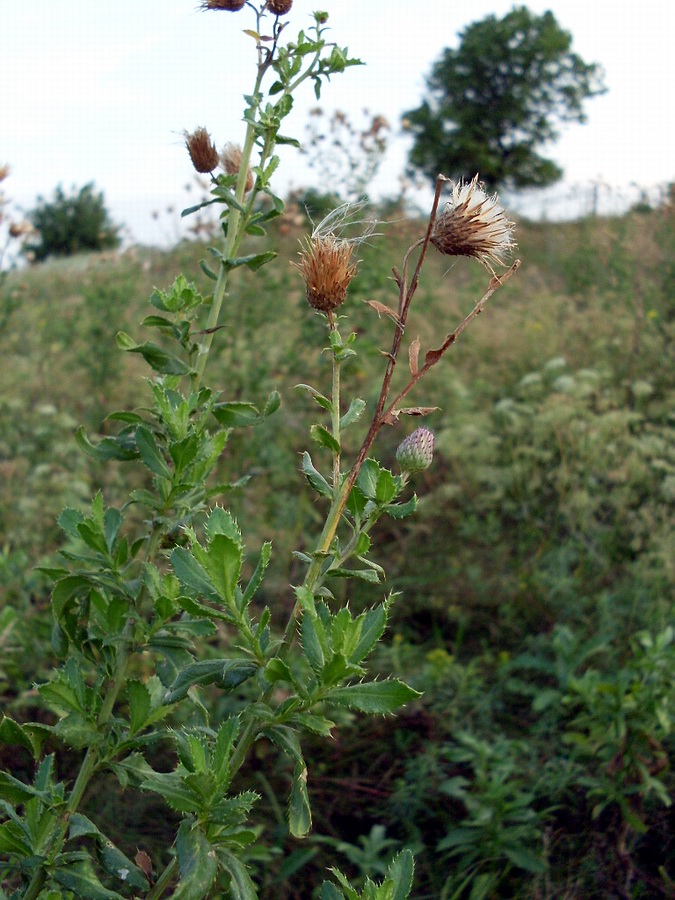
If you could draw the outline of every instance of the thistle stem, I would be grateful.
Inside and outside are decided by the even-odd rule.
[[[204,338],[200,346],[195,371],[192,377],[192,389],[196,392],[202,379],[215,332],[219,322],[221,309],[227,286],[230,269],[228,262],[235,254],[243,238],[244,230],[239,228],[241,213],[237,206],[232,206],[229,213],[227,231],[224,243],[224,248]],[[255,126],[250,122],[247,126],[241,160],[234,196],[238,206],[242,205],[251,156],[256,136]],[[254,97],[259,95],[260,86],[265,70],[264,66],[259,66],[253,93]]]
[[[175,855],[170,861],[162,872],[153,886],[146,896],[145,900],[160,900],[162,895],[173,879],[178,868],[178,862]]]
[[[334,351],[332,354],[332,384],[331,407],[331,417],[332,435],[338,444],[340,444],[340,369],[341,364]],[[339,448],[333,452],[333,488],[335,493],[338,491],[340,479],[340,462],[341,456]],[[329,311],[328,316],[330,330],[337,333],[337,329],[335,323],[333,315]]]

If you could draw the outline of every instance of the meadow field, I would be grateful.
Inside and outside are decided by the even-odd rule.
[[[675,545],[674,221],[672,204],[611,218],[592,217],[568,223],[518,222],[519,268],[409,401],[436,408],[423,421],[436,435],[434,463],[413,482],[420,508],[412,518],[381,521],[374,529],[386,582],[351,581],[334,594],[358,613],[392,591],[402,593],[372,665],[379,677],[401,677],[422,695],[393,716],[367,718],[344,708],[334,739],[302,737],[315,825],[304,841],[291,836],[279,800],[288,791],[289,769],[261,740],[237,776],[239,785],[261,795],[251,817],[258,839],[246,860],[262,899],[305,900],[316,897],[328,866],[337,866],[357,883],[383,876],[392,857],[404,847],[415,854],[415,900],[502,898],[666,898],[675,890],[672,795]],[[62,508],[84,509],[98,489],[110,506],[147,487],[149,472],[133,463],[101,464],[78,447],[74,434],[81,423],[92,441],[119,429],[109,412],[146,406],[148,370],[139,354],[120,352],[114,339],[119,330],[138,336],[152,289],[167,290],[180,270],[206,292],[211,284],[198,267],[206,245],[187,241],[168,251],[141,248],[46,262],[11,273],[0,295],[0,694],[3,711],[17,722],[51,720],[34,688],[55,664],[48,569],[69,540],[56,523]],[[245,492],[236,488],[219,499],[246,527],[244,542],[254,556],[267,540],[275,548],[259,601],[287,617],[303,564],[293,552],[307,552],[322,524],[322,507],[307,489],[299,463],[317,410],[297,384],[325,384],[330,375],[323,327],[307,303],[295,261],[305,227],[281,218],[271,225],[270,240],[279,257],[254,274],[242,267],[227,289],[225,327],[215,333],[208,378],[228,400],[263,401],[277,389],[282,406],[260,426],[234,432],[218,464],[218,481],[249,477]],[[391,272],[425,224],[394,212],[358,252],[361,262],[347,302],[359,356],[345,364],[342,380],[372,408],[392,325],[363,300],[391,304],[397,295]],[[429,256],[406,330],[427,349],[456,327],[486,287],[490,276],[476,261]],[[131,803],[112,774],[89,788],[82,811],[95,810],[113,841],[131,858],[139,848],[155,859],[166,857],[178,817],[154,794],[134,794]],[[230,715],[246,698],[247,684],[229,695],[204,687],[201,701],[216,719]],[[395,447],[420,421],[413,418],[381,431],[378,458],[395,467]],[[33,764],[26,748],[3,746],[0,767],[30,780]],[[202,657],[230,648],[233,637],[225,624],[201,642]],[[59,756],[59,777],[69,781],[80,759],[75,749]],[[154,750],[157,769],[172,766],[171,751],[160,743]],[[361,436],[347,432],[344,454],[356,452]]]

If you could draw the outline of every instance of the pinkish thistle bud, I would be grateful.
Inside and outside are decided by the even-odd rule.
[[[404,472],[413,473],[425,470],[431,465],[433,459],[434,441],[434,434],[428,429],[424,427],[417,429],[402,441],[396,452],[397,461]]]

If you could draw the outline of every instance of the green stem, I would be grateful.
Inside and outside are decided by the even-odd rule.
[[[192,389],[196,392],[202,379],[216,328],[217,329],[230,271],[227,261],[234,256],[243,238],[244,230],[239,228],[241,216],[240,210],[233,206],[229,212],[227,232],[224,244],[224,249],[206,328],[206,333],[200,347],[195,372],[192,378]],[[235,189],[235,198],[238,204],[242,205],[250,162],[256,134],[254,125],[250,122],[247,126],[239,173]],[[253,97],[258,95],[264,71],[260,66],[253,91]],[[252,208],[250,199],[248,209]]]
[[[147,894],[145,900],[160,900],[162,895],[173,879],[178,868],[177,856],[174,856],[167,865],[151,889]]]
[[[331,417],[332,435],[338,444],[340,443],[340,363],[334,351],[332,357],[332,376]],[[336,493],[339,489],[340,477],[340,449],[333,451],[333,489]],[[332,314],[328,313],[329,326],[331,331],[337,331]]]

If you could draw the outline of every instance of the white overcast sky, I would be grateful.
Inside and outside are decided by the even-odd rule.
[[[250,91],[254,70],[254,42],[241,31],[254,25],[252,12],[199,12],[196,0],[0,0],[0,164],[8,162],[13,172],[3,187],[23,208],[31,208],[38,193],[49,197],[59,182],[66,188],[92,181],[103,192],[116,221],[126,223],[135,239],[153,243],[176,235],[172,217],[163,215],[161,225],[152,220],[151,210],[194,203],[183,189],[193,174],[180,137],[182,130],[204,124],[219,144],[243,139],[241,94]],[[549,9],[574,38],[573,48],[586,61],[603,65],[609,93],[587,103],[588,124],[565,126],[561,140],[549,150],[566,172],[562,191],[600,179],[620,192],[635,183],[649,188],[675,179],[675,121],[673,114],[675,3],[671,0],[548,0],[529,0],[524,4],[537,14]],[[488,0],[295,0],[287,36],[308,25],[313,8],[330,12],[331,38],[368,63],[333,78],[321,98],[326,110],[343,109],[358,119],[362,108],[385,115],[397,132],[401,113],[421,103],[426,75],[444,47],[453,45],[461,28],[489,14],[505,15],[515,3]],[[405,142],[400,138],[392,148],[376,184],[381,193],[393,195],[405,160]],[[311,182],[302,157],[286,149],[278,190]],[[309,84],[282,130],[302,138],[309,108],[317,104]]]

